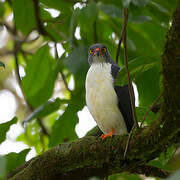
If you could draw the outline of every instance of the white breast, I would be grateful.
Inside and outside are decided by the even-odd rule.
[[[117,96],[113,86],[113,79],[111,73],[111,64],[107,63],[95,63],[93,64],[92,64],[87,74],[86,79],[86,102],[89,110],[102,132],[106,134],[110,132],[113,127],[114,131],[114,134],[117,135],[122,134],[127,132],[126,126],[122,115],[120,111],[119,112]]]

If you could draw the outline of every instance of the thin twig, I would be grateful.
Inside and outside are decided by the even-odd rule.
[[[153,104],[149,106],[146,112],[143,117],[140,127],[142,127],[143,124],[150,111],[152,110],[155,105],[156,107],[156,105],[159,101],[162,96],[162,92],[156,99]]]
[[[12,50],[3,50],[1,51],[0,52],[0,57],[6,56],[9,55],[13,55],[14,53],[14,51]]]
[[[59,59],[59,57],[57,47],[57,43],[54,43],[55,54],[55,58],[58,59]]]
[[[13,34],[13,28],[9,26],[10,25],[5,22],[1,22],[0,20],[0,26],[3,26],[1,27],[5,26],[8,31],[12,34]]]
[[[11,55],[14,55],[14,50],[10,50],[6,49],[3,48],[0,52],[0,57]],[[22,50],[24,49],[19,49],[19,51],[23,54],[27,54],[32,55],[33,53],[28,51]]]
[[[22,37],[17,36],[16,32],[15,34],[14,31],[13,27],[12,27],[6,22],[4,22],[0,21],[0,26],[5,27],[11,36],[14,41],[23,43],[24,41],[25,43],[26,38],[24,39],[20,38]]]
[[[42,122],[42,119],[41,118],[37,118],[37,122],[39,125],[41,129],[43,134],[47,136],[51,136],[50,135],[46,128]],[[32,104],[29,104],[25,98],[24,98],[31,112],[35,111],[34,110],[34,108],[30,105]],[[28,122],[23,121],[22,124],[24,125]]]
[[[37,121],[42,130],[43,134],[48,135],[46,136],[50,136],[49,132],[47,130],[42,122],[42,119],[38,118],[37,117]]]
[[[69,89],[68,84],[65,77],[64,73],[60,70],[59,70],[61,77],[66,89],[70,92],[73,92]],[[58,59],[59,59],[57,47],[57,43],[54,44],[55,52],[55,58]]]
[[[42,122],[42,119],[41,118],[37,118],[37,122],[39,125],[41,129],[43,134],[47,136],[51,136],[50,135],[46,128]],[[30,105],[32,104],[29,104],[27,100],[25,99],[27,98],[24,98],[31,112],[35,111],[34,110],[34,108]],[[23,121],[22,123],[23,125],[27,123],[28,122]]]
[[[127,49],[126,38],[126,29],[128,21],[128,9],[126,8],[124,8],[123,13],[123,36],[124,52],[124,62],[126,70],[126,71],[128,78],[128,84],[130,97],[132,110],[134,122],[136,128],[138,127],[137,116],[136,118],[135,104],[133,96],[134,98],[134,96],[132,84],[130,79],[130,75],[128,67]]]
[[[45,36],[48,36],[52,41],[56,42],[55,38],[47,31],[46,30],[43,25],[41,21],[40,14],[39,0],[33,0],[35,12],[35,19],[36,17],[37,26],[39,33]]]
[[[122,29],[119,41],[116,54],[116,62],[118,65],[118,60],[120,53],[122,41],[123,37],[122,39],[123,35],[124,30],[123,32],[123,30],[125,29]]]
[[[61,76],[63,81],[66,88],[69,92],[73,92],[69,89],[68,84],[65,77],[64,73],[61,71],[60,72]]]
[[[31,43],[37,40],[38,38],[39,40],[39,36],[38,36],[33,39],[28,39],[29,35],[31,32],[30,32],[24,37],[18,36],[16,32],[15,34],[14,31],[13,27],[12,27],[6,22],[1,22],[0,20],[0,26],[5,27],[6,27],[6,28],[10,35],[13,41],[15,42],[15,41],[20,44],[27,43]]]
[[[15,70],[19,86],[21,90],[23,96],[26,103],[30,108],[31,111],[32,109],[32,108],[30,104],[29,104],[27,100],[24,92],[21,86],[21,78],[19,68],[18,51],[19,53],[20,49],[20,44],[18,44],[15,40],[14,45],[14,51],[13,52],[15,60]]]
[[[129,134],[128,139],[126,143],[126,145],[123,157],[125,160],[127,152],[129,144],[129,142],[131,138],[135,125],[134,124]]]
[[[18,53],[19,46],[15,40],[14,45],[14,51],[15,65],[15,69],[18,82],[20,87],[21,87],[21,79],[19,69]],[[21,89],[23,96],[24,94],[22,88]]]
[[[39,39],[39,36],[38,36],[33,39],[28,39],[30,34],[29,32],[25,37],[22,38],[21,36],[21,38],[17,36],[14,36],[12,33],[12,39],[17,42],[21,44],[24,43],[32,43]]]

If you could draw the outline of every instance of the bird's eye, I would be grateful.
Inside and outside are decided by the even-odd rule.
[[[94,53],[94,50],[92,49],[90,49],[89,53],[90,51],[90,54]]]
[[[106,48],[102,48],[102,52],[106,52]]]

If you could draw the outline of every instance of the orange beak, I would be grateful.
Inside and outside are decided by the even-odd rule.
[[[94,56],[97,56],[95,55],[100,56],[101,55],[102,57],[102,53],[100,49],[101,48],[96,48],[94,52]]]

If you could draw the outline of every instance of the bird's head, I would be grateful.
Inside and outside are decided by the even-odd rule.
[[[88,53],[89,53],[88,61],[90,65],[93,63],[109,63],[107,62],[111,63],[111,60],[110,55],[106,46],[102,44],[94,44],[90,46],[89,49]]]

